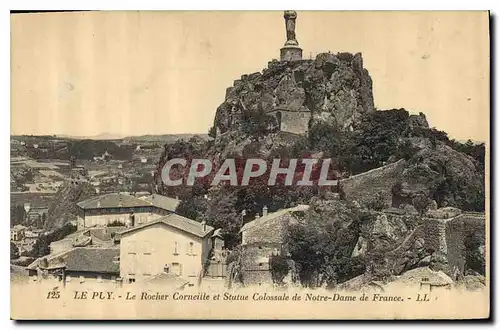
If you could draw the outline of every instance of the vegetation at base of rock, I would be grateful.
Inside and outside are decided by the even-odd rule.
[[[272,279],[274,284],[278,285],[282,285],[284,279],[288,274],[290,272],[289,265],[287,258],[281,255],[272,255],[269,259],[269,265]]]
[[[484,211],[485,189],[484,185],[485,143],[461,142],[450,139],[445,132],[430,127],[424,114],[411,114],[405,109],[378,110],[374,109],[370,75],[363,67],[361,54],[320,54],[316,59],[285,63],[273,62],[261,73],[245,75],[226,91],[226,100],[218,107],[214,123],[209,132],[211,141],[179,141],[165,145],[154,180],[157,192],[183,200],[176,210],[180,214],[222,229],[227,248],[238,247],[240,236],[239,231],[243,225],[261,215],[264,205],[271,212],[301,204],[310,204],[311,208],[304,219],[299,219],[288,228],[286,245],[294,266],[292,270],[304,286],[334,286],[361,274],[368,274],[371,279],[385,280],[422,265],[441,268],[444,262],[438,252],[424,249],[425,239],[433,241],[423,235],[423,218],[429,208],[455,207],[468,211]],[[366,201],[352,200],[340,184],[339,188],[268,186],[265,178],[251,180],[248,187],[210,186],[209,180],[197,180],[192,187],[167,187],[161,181],[161,169],[167,160],[175,158],[191,159],[204,158],[221,165],[227,157],[239,160],[254,158],[268,160],[278,158],[283,160],[306,157],[331,158],[337,178],[376,177],[379,168],[390,168],[384,178],[393,175],[387,187],[363,187],[369,197]],[[306,134],[295,134],[296,127],[283,127],[274,112],[284,110],[295,112],[311,112]],[[480,270],[481,239],[467,248],[468,268]],[[242,279],[240,257],[235,257],[230,272],[234,278]],[[380,212],[391,207],[399,208],[399,215],[393,216]],[[301,116],[292,113],[290,124]],[[181,169],[175,169],[177,176],[186,175]]]
[[[19,258],[19,256],[20,256],[18,247],[12,242],[10,242],[10,260],[13,260]]]
[[[310,210],[304,220],[289,226],[286,238],[286,245],[291,258],[295,263],[301,284],[306,287],[334,286],[364,272],[365,266],[362,258],[351,258],[352,251],[359,237],[361,229],[361,221],[365,218],[360,215],[359,210],[340,201],[327,201],[316,199],[312,201]]]
[[[67,223],[61,227],[54,230],[46,234],[41,235],[34,245],[32,250],[30,251],[29,256],[36,258],[44,256],[50,254],[50,243],[60,240],[72,233],[74,233],[78,228],[70,223]]]

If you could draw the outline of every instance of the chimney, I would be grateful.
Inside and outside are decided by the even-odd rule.
[[[206,230],[206,221],[202,221],[201,224],[202,228],[205,233]]]
[[[268,209],[267,206],[264,206],[263,209],[262,214],[263,218],[265,215],[266,217],[268,213]]]

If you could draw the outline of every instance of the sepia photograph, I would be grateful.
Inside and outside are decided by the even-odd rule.
[[[490,13],[486,11],[326,11],[279,10],[273,11],[84,11],[11,13],[10,230],[10,298],[12,320],[162,320],[229,319],[272,320],[488,319],[490,315]]]

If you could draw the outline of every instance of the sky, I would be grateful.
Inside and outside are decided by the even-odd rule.
[[[216,12],[101,12],[18,14],[11,16],[11,134],[94,136],[105,133],[127,136],[152,134],[207,133],[212,124],[217,107],[224,101],[225,89],[243,74],[261,71],[272,58],[279,58],[279,51],[286,39],[283,13],[279,11]],[[487,12],[352,12],[298,11],[296,34],[305,59],[322,52],[360,52],[373,81],[374,104],[379,109],[405,108],[412,113],[424,112],[431,126],[447,132],[452,138],[489,141],[489,20]]]

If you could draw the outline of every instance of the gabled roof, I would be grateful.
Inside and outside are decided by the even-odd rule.
[[[203,238],[214,230],[214,228],[210,226],[206,225],[205,226],[200,222],[186,218],[177,214],[171,214],[160,218],[153,221],[142,224],[125,230],[118,233],[121,237],[125,234],[131,233],[153,225],[158,224],[163,224],[167,226],[175,228],[198,237]]]
[[[395,281],[400,282],[407,284],[414,284],[427,283],[436,286],[450,285],[454,283],[452,279],[442,271],[434,271],[427,267],[420,267],[408,271],[399,276]]]
[[[91,198],[77,203],[78,206],[83,209],[97,209],[106,208],[129,207],[144,207],[151,206],[151,204],[143,200],[130,195],[115,193],[110,194],[102,195]]]
[[[240,233],[256,226],[259,226],[267,222],[278,218],[292,212],[300,211],[304,211],[308,209],[310,207],[307,205],[298,205],[298,206],[290,208],[280,210],[261,217],[247,223],[241,228]]]
[[[63,252],[38,258],[26,268],[33,270],[40,266],[43,259],[47,259],[47,269],[61,268],[65,267],[66,271],[76,271],[102,273],[119,273],[119,263],[114,262],[115,257],[119,257],[120,251],[118,248],[94,248],[79,247]]]
[[[163,272],[163,273],[158,274],[146,280],[146,283],[150,283],[156,285],[168,286],[173,287],[176,289],[182,289],[187,285],[191,282],[190,281],[182,277],[171,274],[168,274]]]
[[[118,262],[114,262],[115,257],[119,257],[120,253],[120,250],[116,248],[76,248],[69,251],[66,260],[66,271],[79,271],[101,273],[119,273],[120,269]]]
[[[126,194],[114,193],[97,196],[77,203],[78,206],[83,209],[98,209],[107,208],[130,207],[145,207],[154,206],[158,208],[172,212],[174,212],[179,204],[180,200],[156,194],[140,198]]]
[[[180,203],[181,201],[180,200],[161,195],[157,194],[153,194],[148,196],[141,198],[142,199],[152,204],[152,205],[161,209],[167,210],[173,212],[175,212],[177,207]]]

